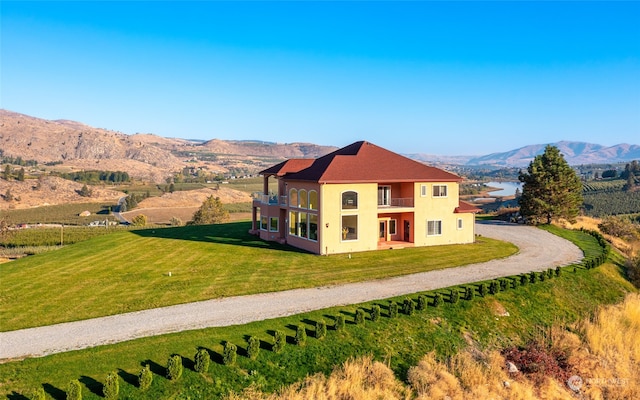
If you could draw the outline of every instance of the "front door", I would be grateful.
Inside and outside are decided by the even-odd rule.
[[[404,220],[404,241],[409,242],[410,242],[410,221],[408,220]]]
[[[387,241],[387,237],[388,227],[387,220],[379,220],[379,240],[380,242]]]

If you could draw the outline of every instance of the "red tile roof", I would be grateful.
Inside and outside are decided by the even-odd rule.
[[[273,166],[260,172],[260,174],[265,175],[271,175],[282,176],[288,173],[298,172],[312,165],[315,159],[290,159]]]
[[[324,183],[387,182],[411,182],[420,181],[441,182],[462,181],[461,177],[438,168],[428,166],[365,141],[359,141],[314,160],[303,159],[289,160],[263,171],[262,174],[276,174],[280,176],[286,175],[284,179],[310,181]],[[296,162],[296,164],[287,165],[289,162]],[[305,166],[305,162],[310,164]]]
[[[463,201],[459,201],[459,206],[455,208],[454,213],[471,213],[469,212],[475,213],[483,211],[481,209],[476,207],[469,203]]]

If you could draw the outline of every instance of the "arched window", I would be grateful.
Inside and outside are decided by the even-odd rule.
[[[318,196],[316,191],[315,190],[311,190],[308,194],[309,199],[309,209],[313,210],[317,210],[318,208]]]
[[[308,206],[307,199],[307,191],[304,189],[300,189],[298,194],[299,200],[299,204],[297,205],[301,208],[305,208],[305,210]]]
[[[358,207],[358,196],[357,192],[351,191],[347,191],[342,193],[342,209],[344,210],[357,209]]]
[[[293,207],[297,207],[298,205],[298,193],[296,189],[295,188],[291,188],[289,192],[289,206]]]

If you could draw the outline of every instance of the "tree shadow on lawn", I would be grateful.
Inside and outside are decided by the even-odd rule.
[[[125,382],[135,387],[139,387],[139,381],[138,376],[121,369],[118,369],[117,373],[123,380]]]
[[[10,393],[7,397],[8,400],[29,400],[29,397],[26,396],[22,394],[18,393],[14,391],[15,392]]]
[[[46,393],[50,395],[53,399],[60,400],[65,400],[66,398],[66,392],[63,390],[52,385],[48,383],[44,383],[43,387]]]
[[[166,367],[163,366],[159,364],[154,361],[148,359],[140,363],[143,368],[147,365],[149,365],[149,368],[152,373],[159,376],[166,377]]]
[[[309,254],[307,251],[274,242],[269,242],[261,240],[258,236],[250,235],[248,232],[251,227],[251,222],[242,221],[221,224],[207,225],[198,225],[178,227],[143,229],[131,230],[132,233],[142,237],[152,237],[157,238],[194,241],[232,245],[298,253]]]
[[[103,384],[93,378],[84,375],[80,377],[79,381],[83,384],[93,393],[98,396],[102,397],[103,395]]]

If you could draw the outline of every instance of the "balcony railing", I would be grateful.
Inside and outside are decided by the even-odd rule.
[[[414,207],[414,198],[391,198],[389,204],[378,204],[379,209],[380,208],[389,207]]]
[[[256,193],[254,196],[256,200],[263,204],[275,205],[279,204],[282,205],[286,205],[287,203],[287,196],[278,196],[274,194],[268,194]]]

